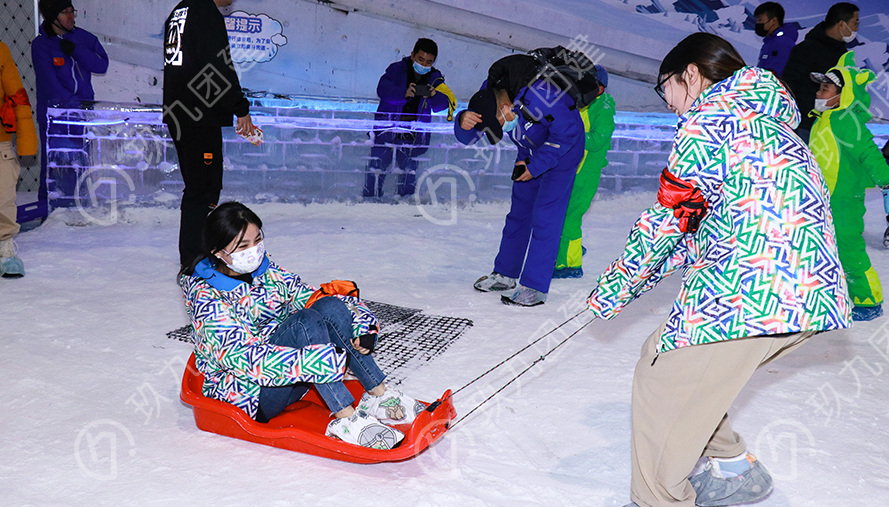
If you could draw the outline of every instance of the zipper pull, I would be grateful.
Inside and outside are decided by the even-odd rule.
[[[656,353],[655,357],[652,362],[651,365],[651,366],[655,366],[654,365],[657,360],[659,356],[659,352],[657,353]]]

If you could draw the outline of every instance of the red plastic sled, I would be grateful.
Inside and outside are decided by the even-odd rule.
[[[399,446],[391,450],[371,449],[347,443],[325,436],[325,430],[332,416],[317,391],[313,388],[299,401],[289,406],[284,412],[265,423],[256,422],[240,409],[231,404],[202,396],[202,389],[204,378],[195,365],[195,357],[192,353],[184,374],[180,397],[183,402],[192,406],[197,427],[202,430],[257,443],[337,460],[356,463],[375,463],[407,460],[417,455],[444,435],[456,414],[448,389],[442,396],[433,411],[425,411],[418,415],[412,425],[394,425],[406,435]],[[348,380],[344,382],[352,394],[359,401],[364,390],[358,380]]]

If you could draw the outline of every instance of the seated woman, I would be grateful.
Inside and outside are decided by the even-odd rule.
[[[225,202],[208,214],[203,231],[203,253],[182,274],[180,281],[194,329],[196,366],[204,375],[203,395],[236,405],[257,421],[267,422],[303,396],[313,383],[336,418],[328,424],[326,434],[350,443],[372,448],[391,449],[405,437],[401,432],[382,423],[409,423],[426,407],[397,390],[385,387],[383,374],[358,337],[376,333],[376,318],[356,296],[325,296],[306,309],[306,303],[315,290],[295,275],[272,263],[265,254],[261,220],[249,209],[239,202]],[[366,390],[356,411],[352,406],[354,399],[342,381],[347,364]]]

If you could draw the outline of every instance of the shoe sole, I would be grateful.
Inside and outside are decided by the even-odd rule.
[[[515,290],[515,286],[507,288],[501,288],[503,289],[497,288],[498,289],[492,288],[486,289],[482,289],[478,287],[474,286],[475,290],[476,290],[483,293],[498,292],[502,292],[511,290]]]
[[[364,447],[385,450],[389,450],[395,448],[403,439],[403,435],[400,439],[394,430],[381,424],[374,424],[368,426],[361,431],[358,437],[358,445]]]
[[[500,297],[503,304],[510,305],[525,307],[531,307],[541,305],[545,303],[544,301],[537,302],[529,305],[520,303],[513,300],[504,295]]]

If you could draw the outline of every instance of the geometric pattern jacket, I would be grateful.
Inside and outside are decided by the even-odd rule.
[[[200,262],[191,276],[183,276],[181,280],[187,309],[194,328],[196,367],[205,376],[203,395],[237,405],[254,419],[257,413],[260,387],[265,386],[283,386],[298,382],[327,383],[342,380],[346,366],[346,353],[338,354],[332,344],[314,345],[298,349],[268,344],[268,340],[279,324],[296,311],[303,309],[315,289],[301,281],[298,276],[281,268],[265,257],[253,276],[252,284],[230,278],[215,270],[209,259]],[[358,336],[371,332],[371,326],[377,326],[376,316],[356,297],[337,296],[344,301],[353,313],[353,336]]]
[[[679,120],[668,163],[670,172],[700,189],[709,206],[696,233],[682,233],[673,211],[657,203],[643,212],[630,232],[623,254],[604,271],[587,302],[597,318],[613,319],[625,306],[675,272],[683,272],[681,289],[672,307],[657,349],[662,352],[687,346],[755,336],[850,327],[850,305],[845,278],[839,262],[827,187],[813,155],[792,129],[799,123],[800,113],[793,99],[770,71],[746,66],[727,78],[707,88]]]

